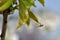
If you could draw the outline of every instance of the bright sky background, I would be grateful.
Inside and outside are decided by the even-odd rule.
[[[45,4],[47,8],[48,7],[50,9],[60,12],[60,0],[45,0]]]
[[[36,4],[38,8],[41,8],[46,9],[44,8],[54,11],[58,13],[56,14],[60,16],[60,0],[45,0],[45,7],[41,7],[43,6],[39,3],[38,2],[37,0],[36,3]],[[59,36],[60,36],[60,30],[59,32],[60,28],[60,21],[59,23],[58,27],[59,26],[57,31]]]
[[[59,13],[60,13],[60,0],[45,0],[45,8],[47,8],[51,10],[53,10]],[[42,7],[41,4],[39,4],[36,0],[36,4],[38,7]]]

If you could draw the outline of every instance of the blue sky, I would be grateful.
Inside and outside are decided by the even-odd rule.
[[[48,7],[48,8],[58,12],[60,12],[60,0],[45,0],[46,4],[45,2],[46,7]]]
[[[45,0],[45,7],[43,7],[37,0],[35,3],[38,8],[43,8],[44,10],[44,8],[57,12],[57,16],[58,14],[60,17],[60,0]],[[59,32],[60,28],[60,21],[59,23],[58,27],[59,26],[57,31],[58,33],[57,37],[58,36],[60,36],[60,30]]]
[[[45,0],[45,8],[56,11],[56,12],[60,13],[60,0]],[[42,7],[41,4],[39,4],[36,0],[36,4],[38,7]]]

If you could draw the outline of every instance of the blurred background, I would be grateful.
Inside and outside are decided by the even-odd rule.
[[[6,40],[60,40],[60,30],[59,32],[60,28],[60,20],[59,22],[60,18],[60,0],[45,0],[45,7],[44,7],[36,0],[35,3],[36,7],[34,7],[32,6],[30,10],[35,13],[35,14],[38,18],[39,20],[43,25],[43,27],[40,27],[36,22],[31,19],[30,22],[31,20],[30,27],[29,29],[26,24],[22,25],[22,27],[20,29],[16,30],[16,29],[18,22],[18,10],[15,10],[14,14],[10,14],[8,17],[7,31],[6,34]],[[4,16],[0,15],[0,33],[1,35],[2,25],[3,17]]]

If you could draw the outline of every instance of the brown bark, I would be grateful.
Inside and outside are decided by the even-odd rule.
[[[6,31],[7,25],[7,20],[8,14],[9,13],[5,12],[3,14],[3,20],[2,31],[1,36],[1,40],[5,40]]]

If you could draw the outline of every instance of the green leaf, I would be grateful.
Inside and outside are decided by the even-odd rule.
[[[16,29],[19,29],[23,24],[22,20],[19,18],[18,19],[18,24]]]
[[[22,1],[26,7],[27,8],[31,8],[29,7],[34,6],[34,0],[22,0]]]
[[[29,17],[26,23],[28,26],[29,28],[30,24],[30,19]]]
[[[37,17],[29,10],[28,12],[29,14],[30,19],[31,18],[38,23],[39,22]]]
[[[3,4],[0,8],[0,12],[2,12],[9,8],[12,4],[13,1],[12,0],[8,0],[7,2]]]
[[[23,20],[22,21],[22,23],[25,24],[27,22],[28,18],[28,11],[25,5],[22,0],[19,0],[19,16],[20,20],[19,21]],[[16,28],[20,28],[20,25],[19,24],[21,23],[18,23],[19,26]]]
[[[7,3],[5,2],[9,0],[0,0],[0,6],[1,6],[5,3]]]
[[[44,0],[38,0],[39,1],[44,7]]]
[[[22,13],[20,13],[20,19],[25,23],[28,19],[28,14]]]
[[[19,13],[20,19],[24,22],[26,22],[28,16],[26,15],[28,15],[27,10],[23,2],[21,1],[20,0],[19,9]]]
[[[31,18],[38,23],[39,23],[38,18],[29,10],[31,6],[35,6],[34,3],[35,0],[18,0],[19,2],[19,16],[20,20],[18,21],[20,21],[18,24],[19,26],[17,28],[21,28],[19,27],[21,26],[19,25],[21,21],[21,19],[23,24],[27,24],[29,27],[30,23],[30,18]],[[44,5],[44,1],[38,0],[40,1],[42,5]]]

